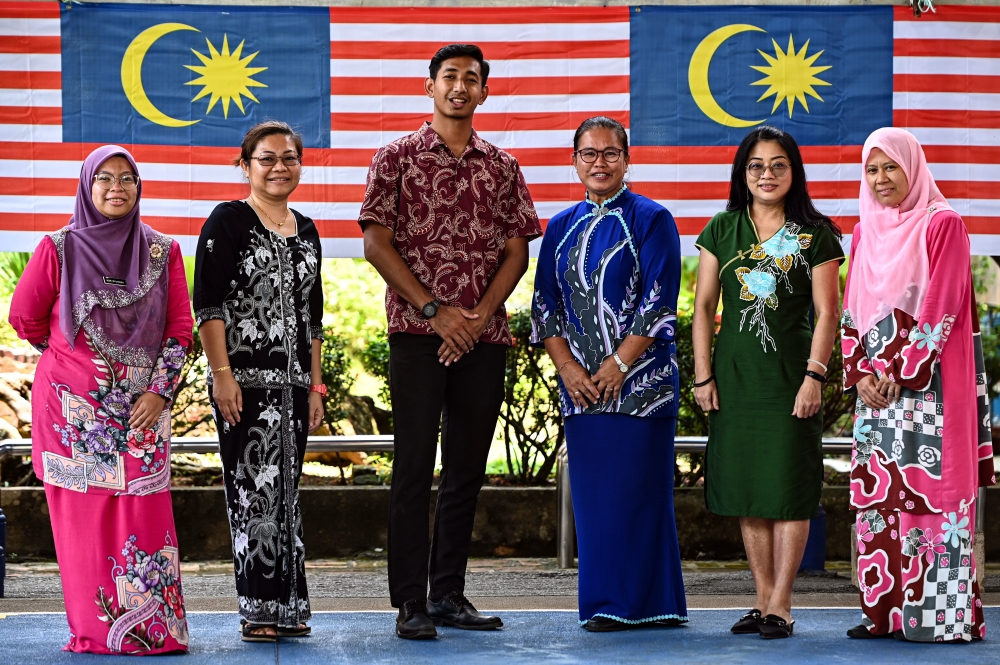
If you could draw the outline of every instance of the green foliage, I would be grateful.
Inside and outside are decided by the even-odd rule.
[[[981,324],[981,339],[983,348],[985,364],[985,371],[987,378],[989,398],[991,402],[999,393],[1000,381],[1000,308],[988,305],[979,304],[979,313]]]
[[[680,386],[678,401],[677,434],[684,436],[708,436],[708,415],[697,405],[691,383],[694,379],[694,356],[692,338],[692,323],[693,317],[691,312],[678,312],[675,334],[675,340],[679,372]]]
[[[336,424],[347,417],[347,412],[343,405],[354,383],[354,376],[350,371],[350,362],[347,351],[347,341],[337,333],[333,326],[325,326],[324,331],[324,338],[321,349],[322,355],[321,360],[322,382],[326,385],[328,392],[323,399],[324,409],[324,421],[330,429],[331,433],[340,433]]]
[[[374,268],[364,259],[324,259],[321,273],[324,291],[324,323],[345,340],[347,350],[354,357],[363,351],[369,338],[385,330],[386,324],[384,305],[385,283]]]
[[[500,421],[505,448],[508,473],[522,484],[544,484],[552,473],[558,449],[564,438],[564,427],[556,378],[557,372],[544,349],[533,348],[528,343],[531,333],[530,309],[522,309],[512,313],[509,319],[514,346],[508,349],[505,374],[505,398],[501,410]]]
[[[15,288],[23,273],[31,254],[28,252],[0,252],[0,296],[8,298],[13,294]]]
[[[387,331],[383,329],[367,337],[364,347],[360,351],[360,360],[365,371],[380,380],[379,396],[383,403],[387,405],[391,404],[388,379],[389,369],[389,345]]]
[[[193,331],[193,341],[182,366],[172,405],[172,437],[188,436],[200,431],[214,430],[214,423],[208,399],[207,386],[208,366],[200,337],[199,329],[195,327]]]

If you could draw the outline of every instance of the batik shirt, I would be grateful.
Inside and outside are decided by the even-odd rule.
[[[216,318],[226,323],[226,339],[231,371],[241,387],[258,389],[281,388],[288,385],[307,388],[311,385],[312,339],[322,339],[323,293],[320,279],[321,247],[318,232],[312,220],[293,210],[298,232],[287,239],[265,228],[252,207],[243,200],[218,205],[203,226],[197,247],[194,292],[194,306],[197,325]]]
[[[538,259],[532,306],[532,345],[543,348],[545,338],[558,336],[566,339],[575,360],[593,376],[607,357],[614,353],[628,335],[651,337],[654,341],[630,367],[617,399],[583,408],[574,405],[560,377],[559,381],[562,415],[616,413],[645,417],[676,417],[677,410],[678,372],[674,339],[681,268],[679,234],[669,211],[652,201],[625,189],[599,206],[588,199],[554,216],[548,224]]]
[[[358,221],[363,226],[373,221],[394,231],[393,246],[423,286],[441,303],[469,310],[479,305],[503,259],[506,240],[519,237],[534,238],[541,234],[541,226],[516,159],[482,139],[474,132],[461,157],[456,157],[428,122],[419,131],[386,145],[375,154],[368,174],[366,194]],[[390,335],[399,332],[435,335],[427,318],[391,288],[387,288],[385,302]],[[511,344],[511,337],[504,306],[494,312],[479,341],[490,343]]]

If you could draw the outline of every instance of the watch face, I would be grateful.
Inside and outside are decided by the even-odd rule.
[[[431,318],[435,315],[437,310],[437,306],[433,302],[425,305],[422,309],[422,313],[425,318]]]

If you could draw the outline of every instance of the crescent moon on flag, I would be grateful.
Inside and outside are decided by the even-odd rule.
[[[140,33],[130,44],[126,50],[121,65],[121,80],[126,97],[139,114],[156,124],[168,127],[185,127],[195,124],[201,120],[185,121],[168,116],[155,107],[148,97],[143,87],[141,72],[143,61],[148,51],[158,39],[169,33],[180,30],[199,31],[195,28],[181,23],[162,23],[151,27]]]
[[[715,122],[728,127],[749,127],[760,124],[765,120],[746,120],[735,117],[724,110],[713,96],[710,88],[708,72],[713,57],[718,48],[733,35],[748,31],[767,32],[759,27],[747,24],[731,24],[717,29],[704,38],[694,51],[689,66],[689,86],[693,99],[703,113]]]

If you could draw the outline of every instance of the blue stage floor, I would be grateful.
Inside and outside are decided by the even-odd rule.
[[[738,610],[691,610],[691,622],[685,627],[637,630],[610,634],[589,634],[578,626],[575,612],[545,611],[514,611],[500,613],[507,626],[500,632],[476,632],[443,628],[437,641],[411,642],[393,636],[394,614],[383,612],[318,612],[312,619],[313,634],[306,638],[282,640],[278,645],[246,644],[239,639],[236,614],[198,613],[190,614],[191,648],[187,655],[156,657],[155,665],[182,665],[374,663],[456,665],[475,663],[675,663],[746,664],[803,663],[868,663],[908,665],[945,659],[967,665],[1000,663],[1000,608],[987,608],[988,641],[951,645],[902,643],[891,639],[858,641],[847,639],[843,631],[859,622],[859,612],[846,609],[804,609],[796,612],[795,636],[787,640],[765,641],[756,636],[733,636],[727,630],[739,614]],[[68,634],[63,614],[19,614],[0,619],[0,662],[4,665],[99,664],[110,665],[135,659],[65,653],[60,650]]]

